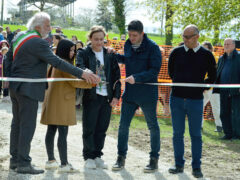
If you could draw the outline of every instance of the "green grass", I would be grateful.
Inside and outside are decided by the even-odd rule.
[[[207,144],[214,145],[219,145],[223,143],[228,144],[232,144],[234,141],[234,144],[239,145],[240,145],[240,140],[227,141],[223,141],[219,139],[225,134],[221,133],[218,133],[214,132],[215,128],[215,124],[214,121],[204,121],[202,136],[203,141],[207,146]],[[158,120],[160,127],[160,132],[161,138],[172,138],[172,134],[173,134],[171,119],[167,118],[166,119],[158,118]],[[147,130],[147,125],[145,120],[144,117],[139,117],[135,116],[132,120],[130,128],[130,130],[139,130],[139,131],[143,130]],[[118,128],[120,116],[118,115],[112,115],[111,121],[111,125],[109,130],[117,130]],[[188,121],[186,119],[185,124],[185,137],[190,138],[188,125]]]
[[[87,42],[88,31],[84,31],[75,29],[62,29],[63,33],[70,39],[71,39],[72,35],[76,35],[78,38],[80,40],[85,43]],[[154,35],[150,34],[148,37],[154,41],[159,45],[164,45],[165,43],[165,37],[161,37],[160,35]],[[24,26],[20,25],[14,25],[4,24],[3,27],[9,26],[12,32],[13,31],[20,29],[23,31],[28,29]],[[178,43],[182,41],[181,37],[177,35],[174,35],[173,44],[173,45],[177,45]],[[118,37],[119,41],[120,39],[120,35],[115,33],[107,33],[109,39],[113,39],[113,37]],[[55,31],[56,30],[52,31],[54,33]]]

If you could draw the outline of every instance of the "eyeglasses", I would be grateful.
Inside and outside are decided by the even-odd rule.
[[[182,37],[186,39],[190,39],[198,34],[188,35],[183,35],[182,33]]]

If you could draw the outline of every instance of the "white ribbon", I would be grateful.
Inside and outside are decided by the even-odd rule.
[[[240,84],[212,84],[194,83],[136,83],[139,84],[155,85],[160,86],[158,85],[165,86],[172,86],[189,87],[196,87],[209,88],[213,87],[216,88],[240,88]],[[27,78],[6,77],[0,77],[0,81],[7,81],[24,82],[31,82],[35,83],[42,82],[51,82],[68,81],[83,81],[82,79],[66,78],[41,78],[37,79]],[[100,83],[105,83],[107,84],[109,82],[102,82]]]

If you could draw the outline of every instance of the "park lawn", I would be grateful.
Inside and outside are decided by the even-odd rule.
[[[81,40],[84,44],[87,42],[88,36],[88,31],[84,31],[79,29],[62,29],[63,33],[67,36],[67,38],[71,39],[72,35],[76,35],[80,41]],[[162,37],[159,35],[149,34],[149,36],[147,36],[159,45],[164,45],[165,43],[165,38],[163,35]],[[6,26],[9,26],[12,32],[18,29],[21,29],[23,31],[27,30],[26,26],[21,25],[17,25],[3,24],[4,30]],[[179,35],[174,35],[173,44],[174,45],[176,45],[183,40],[181,38]],[[107,35],[108,39],[113,39],[113,37],[117,37],[119,41],[120,39],[120,35],[115,33],[109,32]],[[55,30],[53,30],[52,33],[55,33]]]
[[[215,124],[214,121],[205,120],[204,122],[202,134],[203,143],[211,145],[219,145],[223,143],[230,144],[233,142],[237,145],[239,145],[239,153],[240,151],[240,140],[227,141],[223,141],[219,139],[225,134],[221,133],[218,133],[214,132],[215,128]],[[167,118],[158,118],[158,120],[160,127],[160,132],[161,138],[172,138],[172,132],[173,134],[171,119]],[[144,117],[140,116],[134,116],[131,123],[130,130],[142,131],[147,131],[147,125]],[[118,128],[120,117],[119,115],[112,115],[111,120],[110,127],[108,131],[116,131]],[[188,125],[188,121],[186,119],[185,124],[185,137],[190,138]]]

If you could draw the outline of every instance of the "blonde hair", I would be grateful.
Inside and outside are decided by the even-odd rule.
[[[99,32],[103,32],[105,38],[106,33],[104,27],[102,26],[93,26],[90,30],[88,37],[89,40],[92,38],[93,34]]]

